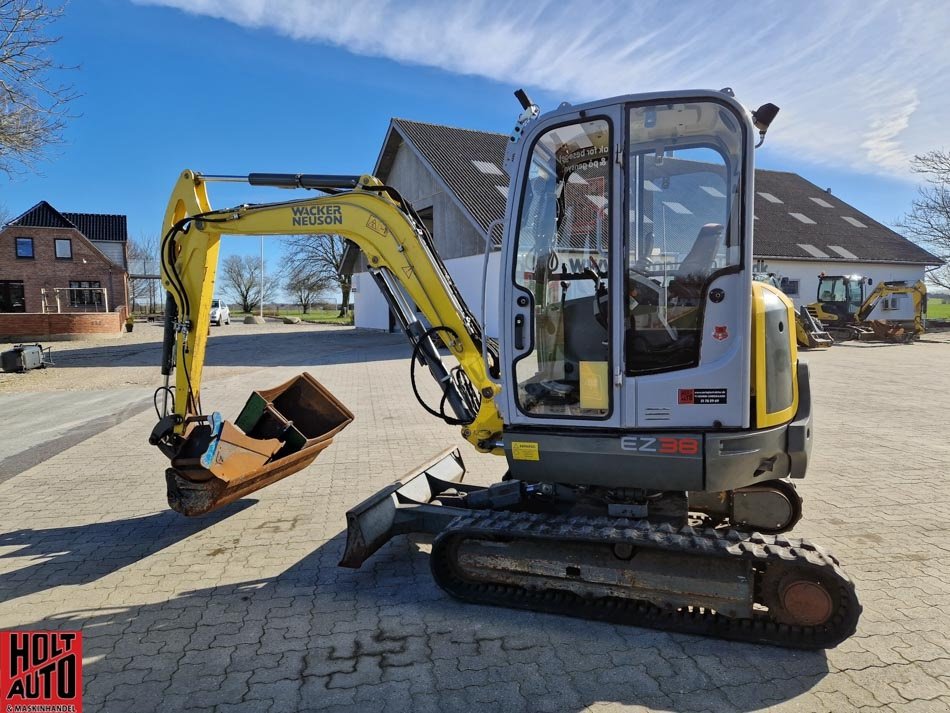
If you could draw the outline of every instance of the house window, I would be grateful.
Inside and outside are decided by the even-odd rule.
[[[69,281],[70,306],[77,307],[91,305],[102,306],[102,298],[101,285],[99,281]]]
[[[24,285],[23,281],[18,281],[0,280],[0,312],[25,312]]]
[[[72,259],[71,239],[55,239],[55,257],[58,259],[63,259],[67,260]]]
[[[33,259],[34,255],[33,238],[19,237],[16,240],[16,257],[19,259]]]
[[[794,279],[782,278],[781,283],[781,288],[784,293],[789,296],[798,296],[799,292],[800,280]]]

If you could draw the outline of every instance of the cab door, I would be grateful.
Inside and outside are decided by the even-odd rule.
[[[507,218],[506,260],[507,274],[503,279],[503,356],[509,376],[506,396],[507,424],[521,426],[568,427],[617,426],[621,421],[620,327],[615,316],[619,314],[622,261],[620,246],[619,204],[621,173],[618,159],[620,107],[609,106],[587,112],[561,113],[544,121],[521,151],[521,170],[513,178]]]

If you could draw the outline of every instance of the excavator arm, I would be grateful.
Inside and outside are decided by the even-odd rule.
[[[856,319],[860,322],[872,321],[872,314],[882,301],[906,295],[909,299],[911,306],[910,314],[903,315],[909,319],[899,319],[900,322],[907,323],[909,336],[919,335],[924,332],[923,320],[926,309],[926,284],[920,280],[913,284],[909,282],[895,282],[879,281],[856,314]]]
[[[186,169],[175,185],[165,216],[161,249],[162,280],[167,294],[162,372],[167,380],[156,395],[160,419],[149,440],[173,461],[167,475],[171,507],[187,514],[201,514],[304,468],[352,418],[351,413],[307,373],[272,390],[255,392],[234,423],[202,410],[201,387],[220,242],[223,235],[343,235],[363,251],[370,271],[413,344],[413,359],[425,364],[444,392],[440,412],[428,409],[462,428],[462,435],[480,451],[504,454],[499,444],[503,421],[494,401],[501,389],[488,372],[497,369],[497,348],[489,343],[437,254],[421,220],[398,193],[371,176],[326,176],[252,173],[246,177],[207,177]],[[251,185],[317,189],[329,195],[275,203],[247,204],[224,210],[211,209],[206,183],[216,180],[245,181]],[[442,342],[460,364],[453,371],[444,366],[436,344]],[[426,322],[417,319],[416,307]],[[444,413],[447,405],[454,415]]]

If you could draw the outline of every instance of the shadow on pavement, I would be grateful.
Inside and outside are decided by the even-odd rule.
[[[339,329],[319,329],[281,333],[277,331],[228,335],[214,328],[207,348],[205,366],[276,366],[325,365],[371,360],[380,361],[405,358],[409,354],[405,335],[343,328]],[[58,367],[127,367],[142,366],[159,367],[161,356],[161,342],[146,342],[125,344],[106,343],[88,347],[61,351],[53,355]],[[155,327],[157,336],[162,332]]]
[[[257,500],[240,500],[207,515],[187,519],[170,510],[144,516],[106,522],[37,530],[23,529],[0,534],[0,547],[18,548],[0,558],[27,558],[39,560],[34,564],[0,575],[0,603],[60,586],[87,584],[168,547],[252,506]]]
[[[277,576],[193,590],[158,604],[72,611],[24,624],[25,629],[83,629],[85,640],[86,705],[98,711],[268,710],[451,711],[581,711],[598,702],[638,705],[665,711],[753,711],[788,700],[812,688],[829,672],[825,654],[732,643],[546,615],[464,604],[450,599],[431,581],[427,557],[418,541],[400,538],[385,547],[358,571],[337,568],[345,537],[341,533]],[[153,536],[163,519],[130,520],[124,532],[137,559],[154,551]]]

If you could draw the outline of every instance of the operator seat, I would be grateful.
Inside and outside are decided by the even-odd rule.
[[[713,265],[724,235],[723,225],[714,223],[708,223],[701,228],[692,247],[674,274],[674,279],[670,282],[669,291],[671,296],[697,304],[701,296],[702,289]]]

